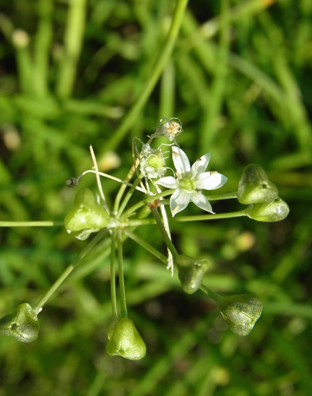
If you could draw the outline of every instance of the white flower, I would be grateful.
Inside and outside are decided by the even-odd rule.
[[[170,202],[171,211],[173,216],[177,213],[185,209],[191,200],[196,205],[207,212],[214,213],[210,204],[206,197],[202,194],[201,190],[212,190],[220,188],[226,183],[227,179],[225,176],[214,171],[212,172],[205,172],[210,159],[210,153],[204,155],[200,158],[190,167],[190,163],[188,157],[179,147],[172,147],[173,161],[177,171],[176,174],[177,178],[170,176],[159,179],[156,183],[165,187],[176,190],[171,197]]]
[[[163,153],[160,148],[156,149],[151,148],[149,144],[143,144],[142,149],[140,156],[140,167],[142,174],[146,177],[150,179],[161,177],[165,174],[166,170],[165,163],[165,159]]]
[[[174,141],[175,143],[175,137],[179,135],[182,131],[182,125],[181,121],[177,118],[173,118],[169,119],[165,117],[160,120],[158,127],[156,129],[155,133],[150,136],[153,139],[157,137],[165,137],[169,138],[170,141]]]

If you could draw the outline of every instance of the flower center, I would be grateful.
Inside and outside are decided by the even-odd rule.
[[[147,160],[148,167],[149,166],[150,166],[156,169],[162,168],[165,164],[164,159],[160,156],[155,155],[151,155]]]
[[[194,180],[192,180],[191,176],[192,176],[190,172],[186,172],[188,173],[183,174],[182,178],[179,181],[179,186],[185,190],[190,191],[190,192],[195,190],[196,189],[195,185]]]

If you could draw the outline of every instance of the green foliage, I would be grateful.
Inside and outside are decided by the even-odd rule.
[[[109,281],[109,241],[102,240],[79,264],[58,295],[53,296],[40,315],[40,336],[35,343],[23,344],[10,337],[0,336],[1,396],[16,394],[36,396],[117,396],[176,396],[197,395],[201,396],[274,395],[310,396],[312,387],[309,360],[311,344],[311,228],[312,170],[311,95],[311,62],[312,8],[310,0],[292,1],[230,0],[226,2],[197,0],[189,3],[173,52],[156,87],[148,84],[164,51],[165,39],[176,1],[140,1],[99,0],[60,2],[49,0],[1,2],[0,31],[0,221],[62,220],[70,209],[76,192],[64,186],[66,180],[93,166],[87,149],[92,143],[101,169],[123,179],[132,163],[131,148],[133,136],[145,137],[152,134],[161,117],[180,117],[185,131],[178,139],[193,159],[211,151],[212,157],[210,166],[228,177],[226,192],[236,191],[243,170],[248,163],[259,163],[290,208],[290,215],[282,222],[267,224],[244,218],[201,223],[171,223],[173,239],[181,254],[209,259],[210,267],[204,278],[207,285],[223,295],[243,293],[253,294],[263,301],[263,313],[250,335],[241,339],[226,328],[217,308],[204,294],[184,296],[177,275],[171,277],[165,266],[136,244],[124,241],[124,265],[130,314],[148,347],[148,356],[136,362],[105,355],[106,334],[111,320]],[[68,265],[73,262],[86,243],[75,239],[62,227],[0,229],[0,317],[4,316],[23,301],[36,302]],[[159,250],[164,249],[157,228],[147,225],[136,230],[139,235]],[[238,203],[213,203],[216,213],[243,209]],[[106,180],[102,184],[109,201],[117,188],[116,181]],[[94,178],[86,175],[79,184],[83,188],[95,188]],[[188,214],[198,214],[200,210],[193,205],[187,208]]]

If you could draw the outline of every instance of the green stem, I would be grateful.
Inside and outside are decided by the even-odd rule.
[[[165,229],[161,218],[156,207],[150,207],[150,209],[158,227],[162,236],[162,237],[168,248],[171,252],[173,256],[174,257],[178,257],[179,255],[177,251],[169,237]]]
[[[54,0],[39,0],[38,5],[38,13],[40,18],[35,41],[34,56],[34,63],[32,77],[33,91],[41,97],[48,95],[49,67],[49,62],[53,29],[52,24]]]
[[[225,219],[230,218],[240,217],[247,216],[247,209],[241,210],[241,211],[225,213],[221,214],[201,215],[197,216],[191,216],[177,217],[173,219],[173,221],[180,222],[198,221],[209,220]]]
[[[211,298],[217,303],[219,304],[223,298],[222,296],[214,292],[210,289],[204,285],[202,284],[201,283],[200,289]]]
[[[126,211],[124,213],[122,216],[122,220],[129,218],[131,214],[141,207],[157,199],[159,199],[169,195],[171,195],[176,191],[173,189],[169,189],[158,194],[150,196],[147,198],[139,202],[131,207]],[[237,192],[230,192],[232,193],[220,194],[215,194],[206,196],[207,200],[210,201],[217,200],[236,199],[237,197]],[[162,200],[161,204],[166,204]]]
[[[128,209],[122,216],[122,218],[123,220],[129,218],[136,210],[145,205],[153,201],[174,193],[175,190],[174,189],[170,189],[158,194],[150,196],[147,198],[139,202]]]
[[[136,234],[129,230],[130,229],[127,229],[123,230],[124,234],[140,245],[156,257],[161,261],[167,264],[167,258],[157,250],[149,244],[143,239]]]
[[[41,298],[39,302],[34,309],[34,313],[38,314],[40,313],[43,306],[58,288],[62,283],[69,275],[80,261],[87,255],[103,236],[106,232],[105,228],[95,236],[90,242],[80,253],[77,258],[73,263],[69,265],[61,275],[42,298]]]
[[[160,54],[157,54],[157,62],[149,79],[144,85],[144,89],[138,99],[125,117],[119,128],[115,131],[107,145],[105,150],[115,150],[119,143],[134,124],[139,114],[142,110],[153,90],[170,58],[176,40],[179,32],[185,11],[188,1],[189,0],[178,0],[174,13],[171,26],[165,41],[164,45],[162,45]]]
[[[123,202],[122,203],[119,208],[117,216],[119,218],[121,215],[125,207],[136,189],[136,188],[142,179],[143,177],[142,173],[134,182],[124,198]]]
[[[69,7],[67,15],[67,20],[64,40],[65,50],[65,54],[58,77],[57,88],[56,88],[58,96],[65,99],[71,96],[76,76],[78,59],[80,55],[83,40],[85,25],[87,0],[76,0],[69,2]]]
[[[111,246],[111,259],[110,272],[111,280],[110,278],[111,294],[112,309],[113,323],[114,323],[118,321],[117,299],[116,296],[116,281],[115,260],[116,240],[116,229],[112,231]]]
[[[156,224],[155,220],[151,218],[152,219],[135,220],[128,220],[126,224],[129,227],[134,227],[146,225],[152,224]]]
[[[17,221],[0,221],[0,227],[43,227],[58,226],[62,226],[64,225],[63,221],[25,221],[21,222]]]
[[[120,294],[121,310],[121,314],[122,318],[126,318],[128,317],[126,300],[125,285],[124,278],[123,259],[122,240],[121,231],[122,230],[118,229],[117,234],[118,257],[118,264],[119,284]]]
[[[114,204],[114,213],[117,214],[122,196],[126,188],[126,185],[124,184],[122,185],[121,185],[116,197]],[[126,177],[124,181],[128,183],[131,179],[136,168],[136,162],[131,168]]]

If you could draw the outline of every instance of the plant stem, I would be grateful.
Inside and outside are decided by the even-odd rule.
[[[59,72],[56,90],[59,97],[63,99],[69,98],[71,96],[76,76],[77,68],[77,64],[80,54],[82,45],[85,26],[87,0],[76,0],[69,2],[69,7],[67,15],[67,20],[64,41],[65,51],[65,55]]]
[[[114,204],[114,213],[117,214],[122,196],[126,188],[126,185],[124,184],[122,185],[121,185],[116,197]],[[136,168],[136,162],[131,168],[126,177],[124,181],[126,182],[126,183],[130,181]]]
[[[0,227],[43,227],[58,226],[62,226],[64,225],[63,221],[0,221]]]
[[[225,219],[238,217],[247,216],[247,209],[241,210],[241,211],[225,213],[221,214],[201,215],[197,216],[191,216],[177,217],[173,219],[173,221],[180,222],[198,221],[209,220]]]
[[[118,264],[119,284],[120,294],[121,310],[121,314],[122,318],[126,318],[128,317],[126,301],[125,285],[124,278],[123,260],[122,239],[121,231],[119,228],[117,231],[117,236],[118,256]]]
[[[124,229],[123,232],[126,235],[134,241],[140,245],[156,257],[161,261],[167,264],[167,258],[156,249],[149,244],[143,239],[128,229]]]
[[[80,253],[77,258],[73,263],[69,265],[61,275],[42,298],[41,298],[39,302],[34,309],[34,313],[38,314],[40,313],[43,306],[47,301],[53,294],[73,270],[80,261],[87,255],[103,236],[106,232],[106,228],[105,230],[100,231],[90,242]]]
[[[177,251],[169,237],[164,227],[163,223],[156,207],[151,206],[150,209],[152,213],[158,227],[162,236],[162,237],[168,248],[171,252],[173,256],[174,257],[178,257],[179,255]]]
[[[173,189],[169,189],[158,194],[150,196],[147,198],[139,202],[131,207],[122,215],[122,219],[124,219],[129,218],[131,214],[141,207],[157,199],[173,194],[175,190]],[[208,201],[219,200],[233,199],[237,198],[237,192],[230,192],[232,193],[220,194],[215,194],[206,196],[206,197]],[[161,201],[160,204],[167,204],[167,202]]]
[[[141,201],[131,207],[122,215],[122,219],[126,219],[130,217],[131,214],[141,207],[153,201],[166,196],[174,193],[175,190],[173,189],[169,190],[167,190],[161,193],[154,195],[152,195]]]
[[[111,259],[110,272],[111,280],[110,278],[111,294],[112,309],[113,323],[114,323],[118,321],[117,299],[116,296],[116,281],[115,260],[116,240],[116,229],[112,231],[111,246]]]
[[[157,63],[153,66],[153,70],[148,81],[144,85],[144,90],[125,117],[119,128],[115,131],[107,145],[105,150],[115,150],[119,143],[134,124],[137,117],[142,110],[153,90],[171,56],[172,51],[179,32],[188,0],[178,0],[176,6],[173,17],[171,26],[164,44],[161,48],[160,54],[157,54],[156,61]]]
[[[132,186],[127,193],[122,203],[119,208],[117,216],[119,218],[121,215],[124,209],[132,195],[138,185],[139,184],[143,177],[142,173],[134,182],[132,185]]]
[[[219,304],[223,298],[222,296],[214,292],[210,289],[204,285],[202,284],[201,283],[200,289],[211,298],[217,303]]]

